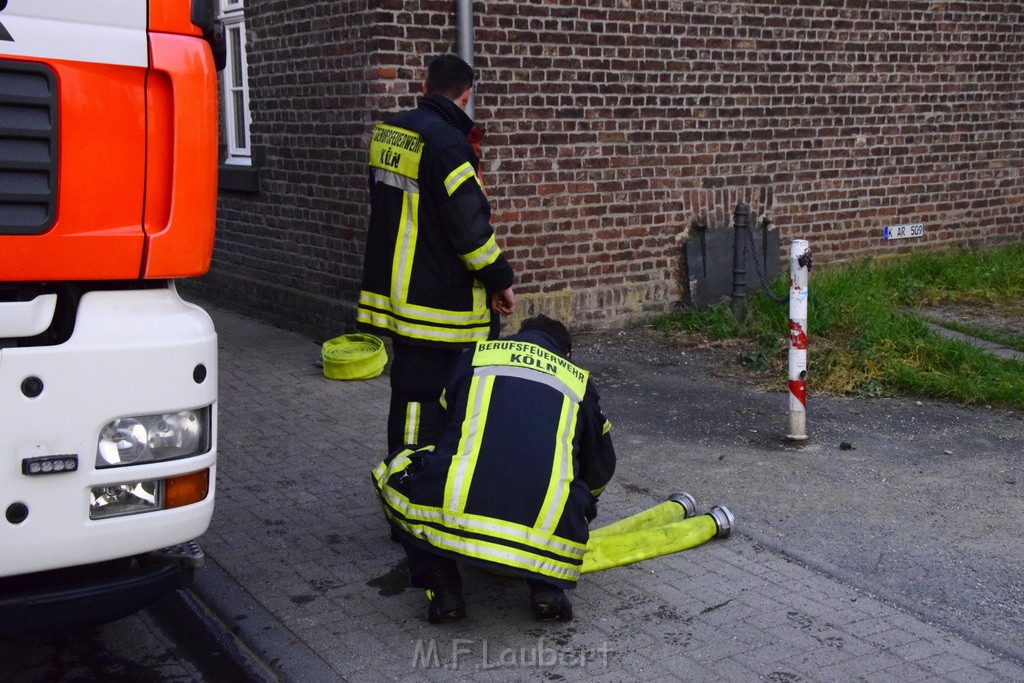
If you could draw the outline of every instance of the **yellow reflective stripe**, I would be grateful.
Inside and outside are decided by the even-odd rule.
[[[418,235],[418,211],[419,195],[406,192],[403,196],[402,208],[395,252],[393,257],[391,281],[391,299],[404,302],[407,298],[412,266]]]
[[[602,435],[607,434],[611,431],[612,427],[612,423],[608,420],[606,418],[602,428]]]
[[[447,402],[446,388],[443,389],[440,397],[439,402],[443,410],[447,410],[448,405]]]
[[[387,471],[388,465],[381,461],[374,469],[372,473],[372,477],[377,484],[378,488],[382,488],[386,480],[385,475]]]
[[[501,540],[525,545],[559,555],[566,561],[582,558],[587,545],[550,534],[544,534],[530,527],[517,523],[465,512],[460,513],[432,506],[414,504],[406,497],[393,488],[385,486],[380,490],[387,507],[414,522],[440,525],[448,528],[461,530]]]
[[[436,327],[428,324],[416,324],[396,319],[389,314],[359,309],[357,313],[357,321],[364,324],[372,325],[378,328],[390,330],[407,338],[452,343],[468,344],[487,338],[491,332],[489,324],[461,329]]]
[[[404,439],[406,444],[413,444],[418,442],[418,438],[420,423],[421,403],[417,402],[408,402],[406,406],[404,428]]]
[[[570,581],[577,581],[583,561],[583,555],[572,559],[556,558],[544,553],[544,549],[538,549],[538,553],[527,549],[507,545],[499,541],[464,537],[436,527],[403,519],[395,514],[392,509],[385,505],[385,511],[393,522],[415,537],[426,540],[434,547],[457,553],[464,556],[488,561]]]
[[[490,324],[490,312],[485,306],[469,311],[456,311],[432,308],[403,301],[396,301],[386,296],[363,290],[360,294],[359,305],[373,307],[386,312],[426,323],[450,324],[455,325]]]
[[[464,182],[470,178],[476,179],[476,174],[471,163],[465,162],[450,173],[446,178],[444,182],[448,195],[451,196]]]
[[[474,376],[470,384],[467,402],[466,415],[462,423],[462,430],[457,450],[451,461],[446,482],[443,501],[445,509],[454,512],[463,512],[466,506],[466,502],[479,456],[480,443],[487,420],[491,394],[494,382],[494,377],[481,378]]]
[[[473,366],[509,366],[531,369],[553,375],[568,387],[571,392],[581,400],[584,395],[589,373],[560,356],[532,343],[512,340],[495,340],[478,343],[474,352]]]
[[[534,526],[544,533],[553,533],[561,516],[569,494],[570,484],[573,480],[572,461],[572,438],[575,432],[578,404],[567,397],[562,400],[562,407],[556,437],[555,450],[546,494]]]
[[[469,271],[478,270],[495,262],[501,254],[500,250],[493,235],[492,234],[485,244],[477,249],[465,254],[461,254],[460,257]]]
[[[602,486],[596,489],[591,489],[591,493],[596,497],[602,494],[606,487],[607,486]]]
[[[472,292],[473,294],[473,310],[484,310],[489,317],[490,306],[487,297],[486,286],[474,279]]]
[[[377,483],[379,488],[383,489],[390,476],[407,468],[411,463],[410,455],[418,451],[411,449],[404,449],[395,456],[390,462],[383,461],[374,468],[372,475]],[[433,451],[433,446],[419,450],[428,451]]]
[[[418,178],[419,166],[424,143],[418,133],[409,130],[384,124],[378,123],[374,128],[370,143],[369,164],[373,167],[392,172],[414,179]]]
[[[549,577],[570,581],[577,581],[580,575],[581,564],[556,560],[550,557],[507,546],[501,543],[479,539],[471,539],[440,530],[434,527],[407,524],[399,520],[395,521],[415,536],[428,540],[432,546],[450,551],[465,556],[537,573]]]

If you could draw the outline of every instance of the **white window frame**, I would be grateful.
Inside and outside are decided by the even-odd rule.
[[[224,23],[227,59],[221,78],[221,91],[224,110],[223,124],[226,152],[225,164],[251,166],[252,162],[251,140],[250,136],[251,120],[247,65],[244,0],[220,0],[219,19]]]

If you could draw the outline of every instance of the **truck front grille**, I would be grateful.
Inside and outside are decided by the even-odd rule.
[[[54,73],[45,65],[20,62],[0,61],[0,235],[36,235],[48,231],[56,218],[57,188],[58,130],[56,79]]]

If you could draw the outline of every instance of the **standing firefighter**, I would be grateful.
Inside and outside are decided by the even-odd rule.
[[[526,579],[531,590],[530,605],[537,620],[571,620],[573,608],[563,591],[577,583],[598,497],[614,473],[615,455],[609,433],[610,424],[601,413],[597,393],[584,370],[570,362],[571,338],[563,324],[542,316],[525,320],[518,334],[504,339],[480,342],[460,357],[441,397],[446,426],[436,444],[400,450],[379,465],[373,473],[384,511],[407,551],[412,584],[428,590],[430,623],[449,622],[466,616],[456,559]]]
[[[483,134],[463,111],[472,93],[473,69],[455,55],[444,55],[431,62],[418,106],[374,127],[370,145],[370,217],[357,319],[363,328],[392,337],[394,359],[390,373],[392,393],[388,424],[388,449],[435,439],[441,426],[437,400],[459,352],[475,342],[498,336],[498,314],[511,314],[514,308],[513,271],[498,246],[490,222],[490,208],[478,176],[479,161],[473,146]]]

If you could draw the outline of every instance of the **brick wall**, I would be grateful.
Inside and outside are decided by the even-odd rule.
[[[378,26],[379,12],[371,2],[263,0],[247,2],[246,12],[253,151],[259,175],[258,193],[221,190],[213,267],[208,275],[189,286],[205,298],[290,328],[320,336],[350,325],[352,304],[358,292],[365,211],[365,144],[370,93],[395,73],[379,73],[373,57],[382,39]]]
[[[748,201],[758,222],[771,221],[786,254],[791,238],[809,239],[817,264],[944,245],[985,246],[1021,239],[1024,210],[1024,8],[1019,2],[854,0],[715,2],[612,0],[596,2],[494,0],[474,3],[478,122],[486,129],[483,166],[499,238],[517,269],[522,314],[546,311],[571,319],[575,326],[611,327],[668,308],[688,298],[684,242],[694,224],[725,230],[736,201]],[[412,105],[429,56],[455,48],[454,2],[281,2],[259,2],[250,23],[255,145],[267,151],[259,195],[223,198],[214,272],[207,279],[225,293],[239,292],[269,316],[298,328],[327,333],[349,324],[356,294],[365,214],[364,150],[370,123],[387,112]],[[883,225],[923,222],[924,238],[883,242]]]

